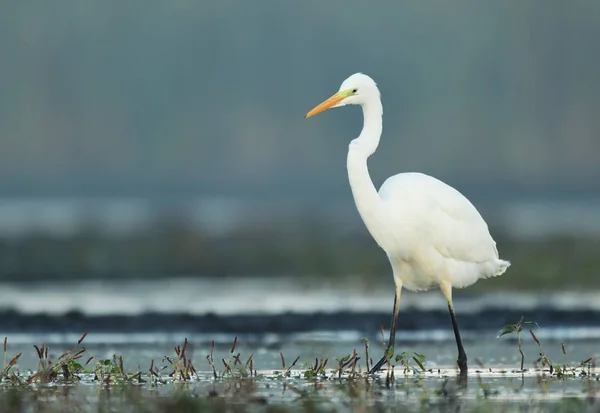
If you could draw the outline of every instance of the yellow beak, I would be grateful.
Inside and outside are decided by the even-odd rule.
[[[349,91],[341,91],[335,94],[323,102],[318,105],[310,111],[305,115],[305,119],[313,116],[319,113],[331,108],[339,103],[345,98],[353,91]]]

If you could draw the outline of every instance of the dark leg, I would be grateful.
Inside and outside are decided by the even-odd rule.
[[[467,358],[462,342],[460,335],[459,329],[454,310],[452,303],[448,303],[448,306],[453,326],[455,336],[458,349],[458,357],[457,361],[459,369],[461,374],[466,374],[468,369],[467,366]]]
[[[460,335],[459,329],[454,310],[452,299],[452,285],[448,282],[443,282],[439,285],[447,301],[450,314],[453,326],[453,328],[458,349],[458,356],[457,363],[460,370],[461,375],[467,375],[467,359],[462,342]]]
[[[398,316],[401,291],[402,287],[397,285],[396,288],[393,311],[390,328],[390,335],[388,343],[384,354],[382,358],[373,366],[369,372],[370,375],[380,370],[381,368],[387,361],[386,355],[389,353],[390,349],[394,347],[395,341],[395,337],[397,321]]]

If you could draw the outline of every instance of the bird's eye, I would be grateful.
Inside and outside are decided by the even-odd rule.
[[[352,90],[353,93],[357,93],[357,89],[356,88]]]

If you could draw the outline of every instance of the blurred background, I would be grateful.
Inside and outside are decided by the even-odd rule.
[[[370,159],[370,171],[376,187],[395,172],[418,171],[433,175],[460,190],[475,204],[489,224],[501,255],[514,264],[503,277],[480,282],[463,294],[527,291],[572,291],[572,302],[582,302],[581,292],[600,288],[600,115],[600,3],[593,0],[475,1],[361,1],[347,0],[284,2],[279,0],[159,1],[85,1],[3,1],[0,17],[0,297],[3,307],[23,311],[142,311],[150,309],[205,312],[285,311],[344,307],[386,311],[392,305],[392,278],[387,258],[367,233],[352,201],[345,168],[347,145],[360,131],[362,117],[359,108],[344,108],[304,121],[304,113],[337,90],[341,82],[353,72],[365,72],[378,82],[384,102],[384,132],[378,152]],[[362,301],[369,293],[378,300]]]

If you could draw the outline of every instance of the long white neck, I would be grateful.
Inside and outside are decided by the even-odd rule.
[[[368,171],[367,160],[377,149],[382,131],[382,117],[383,111],[381,101],[378,97],[362,105],[364,120],[363,128],[358,138],[354,139],[350,144],[347,160],[347,165],[349,180],[355,202],[360,215],[368,229],[377,242],[381,245],[379,237],[376,230],[381,217],[382,202],[372,181]]]

